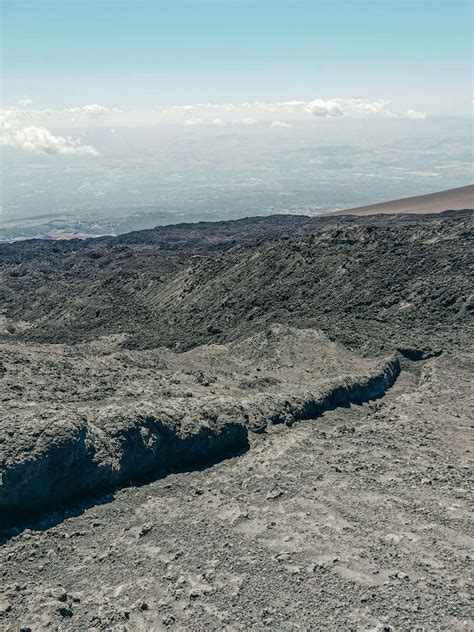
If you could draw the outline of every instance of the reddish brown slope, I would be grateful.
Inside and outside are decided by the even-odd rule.
[[[413,213],[415,214],[430,213],[437,213],[449,210],[471,209],[474,208],[474,184],[461,187],[437,192],[430,194],[400,199],[336,212],[331,215],[361,215],[384,214]]]

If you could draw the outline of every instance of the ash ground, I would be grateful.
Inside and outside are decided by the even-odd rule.
[[[143,486],[123,489],[95,506],[75,507],[70,516],[54,515],[7,540],[2,549],[2,624],[6,630],[266,630],[472,630],[470,587],[472,544],[469,498],[472,451],[466,439],[472,417],[468,375],[472,365],[468,357],[448,354],[405,368],[395,386],[379,401],[329,412],[318,420],[301,422],[290,429],[280,425],[267,434],[256,437],[247,453],[198,472],[175,474]]]
[[[245,222],[241,238],[237,223],[196,229],[173,228],[172,250],[167,250],[169,234],[151,231],[100,242],[61,244],[24,243],[1,247],[4,359],[0,369],[6,407],[12,402],[13,415],[30,419],[32,410],[72,411],[78,406],[100,408],[104,403],[131,407],[155,396],[153,384],[164,370],[166,397],[180,398],[186,388],[202,399],[213,389],[222,397],[232,372],[235,393],[280,394],[281,385],[295,393],[305,379],[318,382],[322,367],[332,366],[335,377],[354,373],[401,349],[401,373],[379,400],[335,409],[289,427],[268,425],[264,433],[250,433],[246,453],[194,471],[183,472],[100,496],[91,494],[83,501],[2,530],[0,626],[7,631],[264,630],[472,630],[472,398],[472,213],[458,213],[434,218],[376,218],[292,226],[293,220]],[[312,331],[335,358],[321,362],[319,347],[301,343],[295,363],[278,357],[280,342],[261,367],[264,383],[254,377],[250,343],[236,370],[232,366],[244,343],[278,323]],[[203,359],[211,360],[205,344],[218,342],[225,356],[202,371]],[[1,449],[15,450],[14,434],[2,437]],[[104,351],[104,334],[124,343]],[[268,225],[278,230],[264,238]]]

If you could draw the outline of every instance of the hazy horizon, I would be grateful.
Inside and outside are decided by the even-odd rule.
[[[266,2],[195,0],[168,2],[109,0],[96,1],[2,0],[2,194],[0,230],[11,236],[41,233],[48,225],[96,232],[114,232],[166,222],[223,219],[282,212],[315,214],[466,185],[472,182],[471,5],[463,1],[416,1]]]

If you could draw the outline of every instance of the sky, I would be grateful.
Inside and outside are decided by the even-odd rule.
[[[26,97],[38,108],[71,108],[91,103],[120,108],[144,108],[158,105],[260,101],[272,102],[340,98],[388,99],[400,111],[411,109],[433,115],[467,115],[472,109],[472,2],[465,0],[236,0],[2,0],[2,63],[4,107],[13,105]]]
[[[473,2],[467,0],[117,0],[1,0],[0,233],[9,238],[32,216],[100,232],[152,226],[158,221],[218,219],[281,212],[317,213],[468,184],[472,181],[472,53]],[[30,222],[22,235],[34,235],[36,229]]]

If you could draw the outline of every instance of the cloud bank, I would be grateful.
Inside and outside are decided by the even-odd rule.
[[[0,122],[2,129],[0,136],[0,144],[42,154],[98,155],[98,151],[91,145],[83,145],[79,139],[54,132],[51,128],[81,128],[85,125],[95,127],[106,125],[107,127],[157,125],[164,123],[188,126],[210,125],[214,126],[237,125],[246,126],[265,124],[273,128],[288,128],[295,124],[313,119],[336,119],[351,117],[367,119],[378,118],[406,119],[420,122],[426,118],[426,113],[410,109],[398,113],[392,110],[389,99],[372,100],[357,98],[318,98],[310,101],[296,100],[269,102],[259,101],[235,103],[202,103],[183,105],[159,106],[140,110],[134,109],[124,111],[95,103],[62,109],[51,109],[37,110],[29,108],[32,102],[29,96],[20,98],[19,105],[0,110]]]
[[[19,129],[10,131],[3,134],[0,138],[0,144],[12,147],[35,153],[52,155],[56,154],[85,155],[98,155],[97,149],[89,145],[82,145],[80,139],[76,139],[69,137],[56,136],[44,127],[29,126]]]
[[[305,109],[308,113],[318,117],[335,117],[351,115],[380,115],[391,116],[395,115],[389,110],[390,101],[382,99],[375,101],[371,101],[363,99],[331,99],[327,100],[317,99],[308,103]]]
[[[264,121],[271,121],[275,115],[283,115],[287,118],[304,120],[311,116],[319,118],[360,117],[370,118],[374,117],[420,119],[426,118],[426,114],[409,109],[402,113],[392,111],[389,100],[385,99],[372,100],[356,98],[341,98],[323,99],[319,98],[311,101],[298,100],[275,102],[264,102],[260,101],[236,103],[202,103],[187,105],[161,106],[156,108],[161,120],[179,122],[184,116],[189,117],[199,118],[200,122],[210,122],[218,114],[222,121],[244,122],[251,119],[256,122]]]
[[[83,145],[80,139],[76,139],[70,136],[66,137],[53,134],[50,130],[43,126],[31,125],[22,125],[22,119],[18,116],[16,108],[11,108],[0,113],[0,145],[14,148],[38,154],[53,155],[65,154],[72,155],[88,155],[97,156],[98,152],[92,145]]]
[[[390,100],[384,99],[372,100],[357,98],[317,98],[311,101],[297,100],[270,102],[259,101],[234,103],[202,103],[182,105],[156,106],[152,108],[122,110],[94,103],[63,109],[51,109],[37,110],[26,107],[32,101],[26,97],[20,101],[23,107],[14,106],[2,111],[24,125],[49,126],[80,126],[86,123],[95,126],[104,124],[118,126],[155,124],[164,123],[188,125],[207,124],[219,125],[236,124],[272,123],[272,121],[284,121],[289,124],[314,118],[336,119],[345,117],[372,118],[391,118],[421,120],[426,119],[426,114],[410,108],[398,113],[391,108]]]
[[[90,104],[82,106],[58,111],[64,113],[67,115],[80,116],[86,118],[101,118],[109,115],[113,113],[114,111],[119,112],[119,110],[113,110],[107,107],[96,104]],[[52,112],[54,115],[54,111],[49,111]]]

